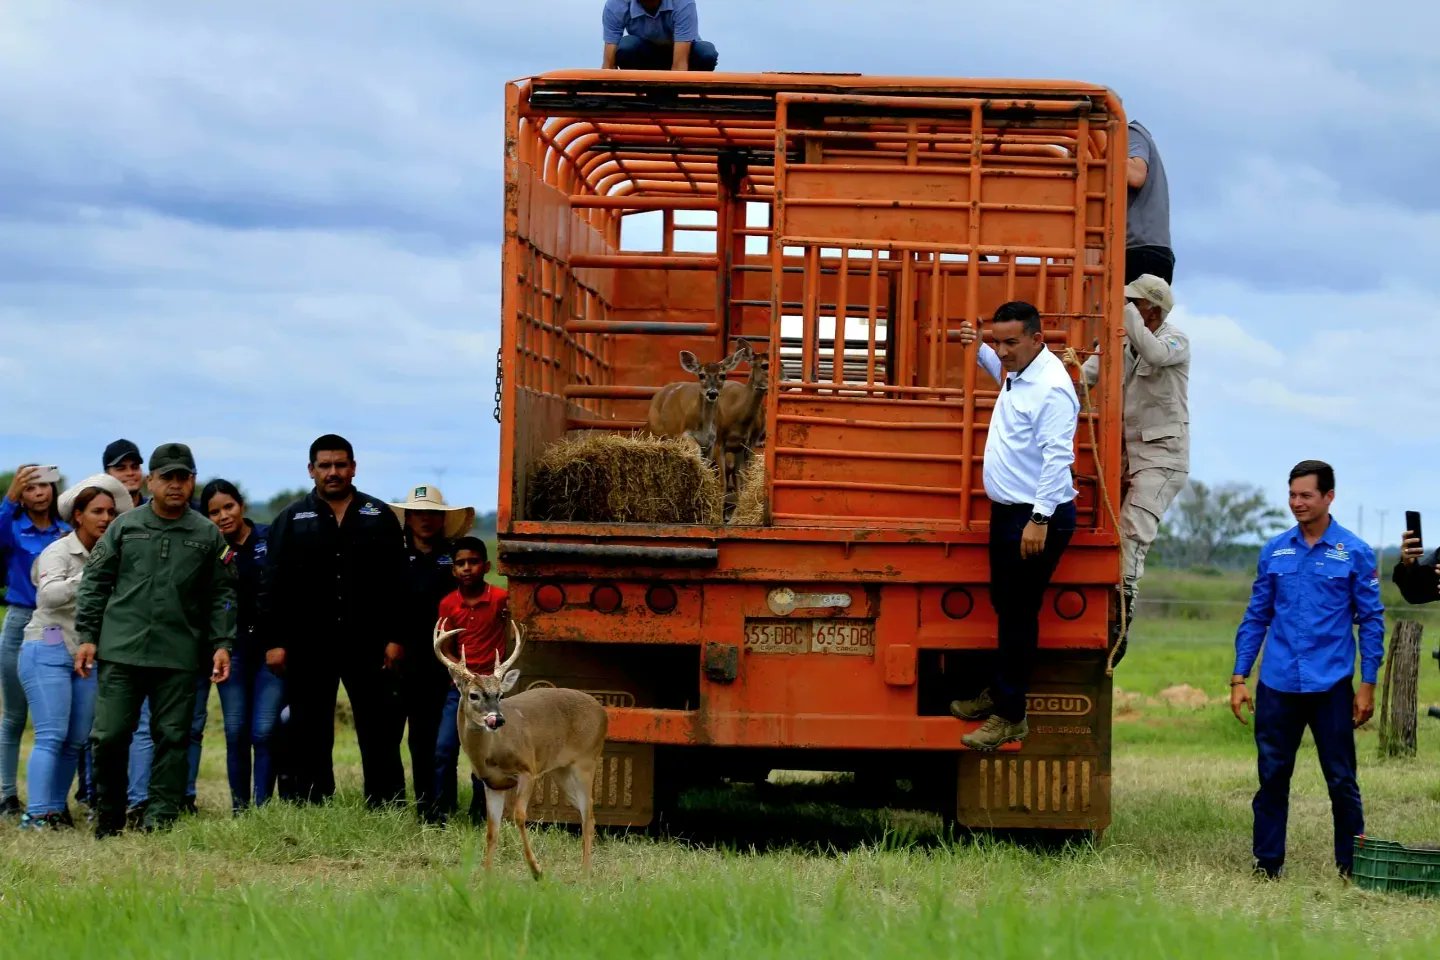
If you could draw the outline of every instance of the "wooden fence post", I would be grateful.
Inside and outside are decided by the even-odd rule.
[[[1423,626],[1415,621],[1401,620],[1396,623],[1386,661],[1380,710],[1379,752],[1381,757],[1415,757],[1417,752],[1418,690],[1419,658]]]

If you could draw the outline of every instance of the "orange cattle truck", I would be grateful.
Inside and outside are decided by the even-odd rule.
[[[595,795],[598,822],[642,826],[661,815],[680,787],[711,775],[756,780],[772,769],[837,771],[912,783],[918,805],[964,827],[1104,831],[1110,820],[1111,687],[1105,658],[1118,633],[1119,542],[1113,513],[1119,494],[1122,430],[1118,365],[1105,362],[1076,434],[1077,530],[1045,600],[1027,741],[988,755],[965,750],[960,737],[974,726],[949,716],[948,702],[988,675],[998,636],[988,597],[987,518],[981,459],[997,390],[959,334],[963,322],[985,327],[996,306],[1017,298],[1038,306],[1051,350],[1120,355],[1123,300],[1126,126],[1118,96],[1106,88],[1076,83],[794,74],[723,74],[563,71],[507,86],[498,560],[527,639],[522,685],[555,684],[589,690],[609,708],[609,744]],[[665,383],[688,379],[677,357],[686,349],[705,362],[723,358],[739,340],[770,360],[762,435],[752,457],[764,467],[764,522],[672,524],[554,521],[530,515],[527,486],[545,449],[570,436],[644,431],[650,399]],[[545,816],[566,819],[557,790],[536,794]]]

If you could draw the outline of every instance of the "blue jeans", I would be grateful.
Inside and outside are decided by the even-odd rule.
[[[27,720],[27,701],[19,676],[18,666],[24,630],[35,612],[33,607],[9,606],[0,631],[0,799],[18,796],[17,783],[21,740]]]
[[[1285,858],[1290,783],[1305,727],[1310,728],[1331,801],[1334,830],[1334,853],[1336,866],[1348,875],[1353,862],[1353,837],[1364,832],[1363,807],[1356,774],[1356,754],[1352,719],[1354,693],[1350,678],[1321,693],[1285,693],[1260,683],[1257,687],[1254,724],[1260,786],[1253,800],[1253,851],[1257,866],[1271,873],[1278,873]]]
[[[460,692],[452,685],[447,695],[441,718],[436,747],[434,796],[439,811],[443,814],[453,813],[457,808],[457,769],[461,748],[457,723],[460,698]]]
[[[148,697],[143,703],[138,726],[132,738],[129,755],[127,804],[132,808],[148,800],[149,786],[154,750],[150,727],[150,705]],[[206,725],[209,690],[211,686],[209,672],[197,674],[196,703],[191,732],[191,740],[188,750],[189,774],[185,798],[194,800],[199,769],[204,731]]]
[[[616,64],[620,69],[669,70],[673,62],[673,47],[654,43],[632,35],[626,35],[618,42],[616,54]],[[714,44],[701,40],[693,41],[690,51],[688,69],[694,71],[715,71],[718,61],[718,52]]]
[[[31,712],[34,729],[34,742],[27,770],[29,792],[28,815],[36,817],[66,811],[69,785],[74,780],[81,751],[90,734],[97,686],[95,672],[83,680],[73,670],[74,659],[62,641],[56,638],[56,642],[41,641],[24,643],[20,655],[19,672]]]
[[[253,799],[256,806],[264,804],[271,797],[276,774],[271,751],[271,744],[284,698],[284,682],[265,663],[259,652],[246,657],[237,652],[232,654],[230,678],[218,686],[224,722],[227,751],[227,770],[233,809],[238,812],[249,805],[251,795],[252,753],[253,748]]]

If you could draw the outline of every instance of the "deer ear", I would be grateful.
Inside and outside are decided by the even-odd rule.
[[[515,669],[510,669],[504,676],[501,683],[501,693],[507,693],[514,688],[518,681],[521,673]]]
[[[698,359],[695,354],[687,350],[682,350],[679,355],[681,367],[687,372],[698,375],[700,371],[700,365]]]
[[[738,350],[720,363],[722,373],[730,373],[742,361],[749,358],[744,354],[748,347],[743,350]]]
[[[743,359],[752,359],[755,355],[753,349],[748,341],[742,338],[736,337],[731,340],[738,345],[735,354]]]

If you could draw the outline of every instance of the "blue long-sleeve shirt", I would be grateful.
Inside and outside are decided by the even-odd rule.
[[[36,607],[36,588],[31,578],[32,567],[36,559],[45,548],[69,532],[71,527],[57,520],[44,530],[37,527],[18,502],[0,494],[0,553],[5,559],[6,603],[11,606]]]
[[[1354,674],[1356,655],[1355,625],[1359,627],[1359,648],[1362,682],[1375,683],[1383,657],[1384,619],[1375,554],[1362,540],[1331,518],[1330,525],[1313,548],[1307,545],[1298,525],[1273,539],[1262,548],[1250,603],[1237,632],[1234,675],[1248,676],[1263,645],[1266,649],[1259,680],[1269,688],[1288,693],[1324,692]]]

